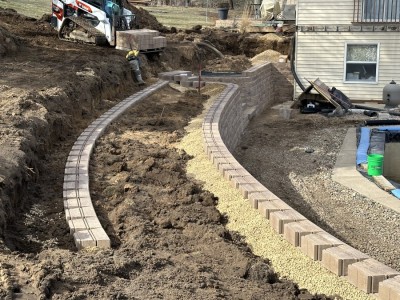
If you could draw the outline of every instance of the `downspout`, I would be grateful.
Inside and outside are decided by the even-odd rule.
[[[296,42],[295,35],[294,35],[291,40],[291,54],[290,61],[291,71],[296,82],[302,90],[303,91],[307,90],[301,82],[296,72],[294,63],[295,53],[295,44]]]

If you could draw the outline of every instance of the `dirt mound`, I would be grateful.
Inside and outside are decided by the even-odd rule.
[[[135,14],[136,20],[136,24],[139,29],[142,28],[157,30],[161,32],[165,32],[169,30],[165,27],[160,23],[159,23],[157,19],[147,11],[142,8],[126,3],[125,6]]]
[[[208,62],[205,68],[208,71],[227,71],[240,72],[245,70],[251,67],[251,63],[249,59],[245,56],[244,55],[241,55],[237,56],[224,56],[224,58],[213,59],[209,61]]]
[[[284,37],[279,36],[273,33],[269,33],[267,34],[254,34],[246,35],[240,45],[240,47],[243,51],[248,57],[252,57],[265,51],[266,50],[273,50],[278,52],[284,55],[288,55],[289,52],[290,38]]]
[[[265,62],[278,62],[279,58],[281,55],[282,54],[278,52],[270,49],[258,54],[252,58],[251,59],[252,64],[255,65]]]

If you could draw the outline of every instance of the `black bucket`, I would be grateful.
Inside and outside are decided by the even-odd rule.
[[[222,20],[226,20],[228,17],[228,13],[229,9],[227,8],[217,8],[218,14],[219,19]]]

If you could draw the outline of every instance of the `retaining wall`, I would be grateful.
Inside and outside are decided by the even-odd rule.
[[[382,300],[400,299],[400,273],[348,245],[326,232],[293,209],[271,192],[259,182],[232,156],[231,152],[238,143],[241,135],[248,123],[249,116],[248,107],[254,108],[253,114],[260,112],[269,105],[276,102],[279,94],[274,86],[274,70],[271,65],[263,65],[258,67],[252,68],[243,73],[245,77],[219,79],[218,82],[234,81],[239,84],[226,83],[226,87],[214,104],[209,109],[202,124],[204,143],[204,148],[210,160],[224,178],[230,181],[232,185],[240,191],[244,198],[248,200],[251,206],[256,209],[269,220],[271,226],[278,234],[282,234],[286,240],[294,246],[300,248],[302,252],[314,260],[320,261],[323,266],[338,276],[346,276],[348,281],[364,292],[377,294],[378,298]]]

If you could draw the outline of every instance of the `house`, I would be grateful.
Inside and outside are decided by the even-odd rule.
[[[335,87],[340,90],[352,100],[373,101],[382,100],[384,86],[394,80],[400,83],[400,0],[341,0],[331,1],[309,0],[298,0],[296,20],[297,28],[295,36],[295,69],[300,82],[306,89],[309,85],[307,80],[314,80],[318,78],[330,87]],[[295,98],[298,98],[302,91],[301,87],[296,83],[294,88]]]

